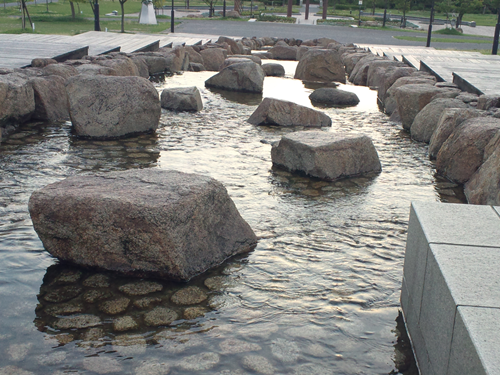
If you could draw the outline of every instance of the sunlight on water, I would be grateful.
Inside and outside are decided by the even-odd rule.
[[[362,103],[352,108],[321,108],[333,119],[333,126],[322,131],[369,134],[378,150],[383,170],[377,175],[330,182],[307,178],[273,168],[270,157],[271,143],[297,128],[259,127],[246,123],[263,96],[205,89],[204,82],[213,72],[187,73],[169,78],[157,88],[198,85],[204,101],[204,110],[198,113],[163,112],[158,132],[125,139],[108,141],[81,140],[71,135],[70,124],[29,124],[0,145],[0,323],[0,365],[20,374],[107,373],[134,374],[380,374],[415,374],[411,354],[398,315],[405,242],[410,200],[462,201],[460,188],[434,176],[433,164],[427,160],[427,147],[414,141],[376,109],[376,93],[364,87],[340,86],[359,95]],[[261,239],[255,251],[232,259],[183,285],[155,279],[152,289],[140,295],[127,294],[127,285],[138,281],[114,274],[84,270],[61,264],[45,252],[32,226],[26,206],[30,195],[36,189],[75,174],[120,170],[134,168],[163,168],[210,175],[223,183],[242,215]],[[311,107],[308,96],[313,90],[290,78],[266,78],[264,95],[289,100]],[[170,297],[186,286],[196,286],[208,297],[203,302],[191,305],[175,305]],[[171,309],[177,318],[169,325],[151,325],[151,312],[158,307]],[[286,63],[288,77],[295,63]],[[119,298],[127,304],[108,303]]]

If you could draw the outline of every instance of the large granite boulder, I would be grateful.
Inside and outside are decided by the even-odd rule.
[[[149,75],[162,74],[166,71],[168,67],[167,64],[167,60],[163,54],[153,52],[150,52],[137,55],[143,59],[147,66],[148,71]]]
[[[280,64],[272,63],[267,63],[262,65],[262,67],[266,75],[267,76],[285,77],[285,71],[284,67]]]
[[[379,75],[376,86],[377,88],[377,94],[379,106],[383,109],[387,92],[394,84],[398,79],[403,77],[410,76],[417,69],[410,67],[389,67],[384,73]]]
[[[74,176],[47,186],[33,193],[29,201],[29,209],[34,227],[46,250],[59,259],[87,267],[95,267],[141,277],[156,277],[185,281],[221,263],[230,256],[250,251],[258,240],[251,228],[241,217],[223,185],[210,177],[169,170],[149,169],[136,169],[127,171]]]
[[[300,131],[283,136],[279,143],[273,145],[271,153],[273,164],[293,172],[300,172],[310,176],[326,180],[333,180],[365,174],[371,172],[377,172],[381,170],[381,166],[377,152],[370,138],[364,135],[351,135],[317,131]]]
[[[390,87],[386,92],[383,98],[383,107],[386,114],[390,115],[397,110],[396,92],[399,87],[410,84],[425,84],[433,86],[436,82],[436,78],[430,75],[421,75],[415,76],[415,72],[409,76],[405,76],[397,79]],[[382,97],[379,96],[379,100],[382,101]]]
[[[174,73],[182,71],[187,71],[189,68],[190,59],[189,55],[186,51],[183,46],[178,46],[173,48],[165,48],[159,51],[165,56],[167,63],[167,69],[170,73]]]
[[[146,61],[143,57],[139,56],[131,55],[130,59],[132,60],[132,61],[136,66],[138,72],[138,76],[149,79],[150,75],[148,65],[147,66]]]
[[[453,97],[459,95],[456,90],[441,88],[424,84],[409,84],[397,88],[394,93],[396,99],[398,111],[401,117],[403,128],[407,130],[410,130],[412,124],[417,114],[428,104],[429,104],[434,97]]]
[[[230,46],[232,54],[241,54],[244,52],[243,51],[234,39],[228,37],[222,36],[220,36],[217,41],[218,44],[226,43]]]
[[[317,89],[309,95],[311,102],[316,103],[328,105],[347,106],[354,106],[358,104],[359,100],[358,96],[354,93],[346,91],[341,90],[336,88],[330,88],[326,87]]]
[[[230,65],[252,61],[252,60],[244,58],[231,56],[226,59],[225,60],[222,66],[222,69]]]
[[[63,77],[64,79],[68,79],[71,77],[79,74],[79,71],[73,66],[65,64],[51,64],[49,65],[48,65],[42,69],[42,74],[47,76],[52,75],[57,75]]]
[[[429,143],[432,136],[437,127],[440,118],[444,110],[448,108],[466,108],[467,106],[464,102],[454,99],[438,98],[433,100],[422,109],[416,116],[410,128],[410,132],[412,139],[421,142]]]
[[[294,78],[306,81],[329,82],[333,81],[345,83],[346,79],[344,66],[337,52],[332,50],[311,49],[301,58],[296,68]]]
[[[261,66],[251,61],[239,63],[230,65],[223,69],[217,74],[205,81],[205,86],[235,91],[261,93],[263,90],[263,86],[265,74]]]
[[[500,206],[500,132],[497,132],[496,136],[490,140],[485,150],[485,157],[486,155],[486,149],[491,148],[492,154],[488,156],[477,172],[473,174],[469,181],[465,185],[464,191],[468,201],[471,204],[491,205]]]
[[[259,56],[251,55],[236,54],[230,57],[237,58],[245,58],[250,60],[260,65],[262,65],[262,60]]]
[[[118,74],[113,68],[105,66],[98,64],[90,63],[86,63],[88,64],[76,65],[75,67],[79,74],[92,75],[101,75],[114,76],[118,76]]]
[[[316,127],[331,126],[332,121],[327,115],[319,111],[287,101],[270,98],[264,98],[264,99],[248,120],[248,122],[254,125],[267,125],[290,126],[297,126]]]
[[[136,133],[153,131],[157,129],[161,112],[161,108],[157,90],[151,82],[141,77],[117,77],[80,75],[69,79],[66,87],[68,95],[70,116],[77,135],[85,137],[106,138],[120,137]]]
[[[488,110],[492,108],[499,107],[500,107],[500,96],[494,95],[482,95],[478,98],[478,102],[477,109],[484,110]]]
[[[345,66],[346,73],[350,76],[354,68],[359,61],[363,58],[367,56],[373,55],[369,52],[363,51],[362,52],[350,53],[345,53],[341,55],[341,59],[343,63]]]
[[[479,118],[472,118],[465,121],[452,133],[442,146],[436,157],[436,169],[438,173],[457,183],[463,183],[467,182],[483,163],[485,148],[493,137],[500,131],[500,120],[492,117],[481,117]]]
[[[429,158],[433,161],[436,157],[443,144],[454,131],[466,120],[477,117],[481,117],[485,115],[484,111],[468,108],[465,109],[461,108],[447,108],[449,109],[444,109],[439,119],[436,129],[432,135],[429,144]]]
[[[204,64],[204,62],[203,58],[199,52],[200,51],[199,47],[193,46],[186,46],[185,49],[186,53],[189,55],[189,59],[190,63],[193,63]]]
[[[219,71],[222,67],[223,63],[227,56],[227,52],[220,48],[206,48],[208,49],[201,50],[200,53],[202,57],[204,62],[203,64],[206,70],[211,71]]]
[[[137,67],[135,63],[129,58],[123,55],[114,55],[114,58],[109,58],[101,57],[94,60],[94,63],[113,69],[116,73],[117,76],[138,76],[140,75]]]
[[[9,124],[19,124],[29,120],[35,110],[35,106],[34,91],[32,85],[27,77],[17,73],[0,75],[0,127]]]
[[[68,97],[65,86],[66,81],[62,76],[52,75],[54,76],[34,77],[30,81],[33,87],[35,98],[35,110],[32,117],[34,119],[45,121],[64,121],[69,119],[69,110]]]
[[[403,68],[408,69],[408,66],[404,63],[392,60],[375,60],[368,65],[367,75],[366,80],[366,86],[373,87],[378,87],[382,86],[384,81],[387,70],[397,68]]]
[[[196,85],[191,87],[171,88],[164,89],[161,94],[161,107],[166,109],[178,111],[200,111],[203,109],[203,105],[200,93]]]
[[[271,54],[273,59],[278,60],[291,60],[295,61],[297,58],[297,52],[298,48],[296,47],[289,46],[284,43],[284,45],[277,45],[270,49],[269,52]]]
[[[358,61],[351,72],[349,76],[349,81],[357,85],[366,85],[367,76],[369,67],[372,61],[379,61],[384,59],[378,55],[369,54]]]

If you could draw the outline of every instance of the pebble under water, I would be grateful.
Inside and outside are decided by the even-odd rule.
[[[375,90],[347,85],[340,88],[355,92],[362,102],[354,108],[320,108],[333,119],[333,126],[324,132],[364,133],[371,137],[378,151],[383,170],[380,174],[331,182],[326,182],[293,174],[271,167],[270,144],[294,129],[253,126],[245,122],[262,100],[262,96],[204,89],[204,82],[214,72],[186,72],[157,84],[158,88],[196,85],[201,91],[205,109],[198,113],[172,113],[164,110],[157,133],[110,141],[81,140],[72,136],[70,124],[27,124],[0,145],[0,374],[105,374],[112,373],[146,375],[181,374],[418,374],[398,309],[410,202],[414,200],[464,202],[461,188],[435,175],[433,164],[427,158],[427,145],[413,142],[402,129],[377,110]],[[121,170],[132,168],[161,168],[208,175],[224,183],[241,214],[261,239],[253,252],[232,259],[185,284],[154,280],[137,280],[110,273],[80,269],[54,260],[44,249],[33,229],[26,205],[32,191],[74,174]],[[296,63],[285,63],[286,78],[266,77],[264,95],[311,106],[308,96],[314,88],[291,78]]]

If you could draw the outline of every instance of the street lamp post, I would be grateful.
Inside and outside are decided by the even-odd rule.
[[[431,38],[432,28],[432,24],[434,20],[434,0],[432,2],[431,10],[430,19],[428,30],[427,40],[426,47],[430,47]]]
[[[361,25],[361,10],[363,2],[362,0],[359,0],[359,11],[358,26],[359,28]]]
[[[495,28],[494,39],[492,49],[492,55],[497,55],[498,51],[499,38],[500,30],[500,7],[497,9],[498,17],[497,23]]]
[[[95,31],[101,31],[100,27],[99,14],[99,5],[98,0],[95,0],[94,5],[94,27]]]
[[[172,0],[171,15],[171,32],[174,33],[174,0]]]
[[[223,3],[223,16],[225,19],[226,15],[226,0],[224,0]]]
[[[305,16],[305,20],[308,20],[309,16],[309,10],[310,0],[306,0]]]
[[[251,18],[253,18],[253,0],[251,0]]]

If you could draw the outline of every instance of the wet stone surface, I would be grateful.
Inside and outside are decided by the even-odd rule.
[[[195,286],[189,286],[191,287],[184,288],[174,293],[170,300],[177,305],[192,305],[200,303],[207,299],[207,295],[199,288]]]
[[[131,296],[141,296],[160,291],[163,289],[163,285],[159,283],[148,281],[139,281],[141,282],[132,283],[124,285],[118,288],[120,291]]]

